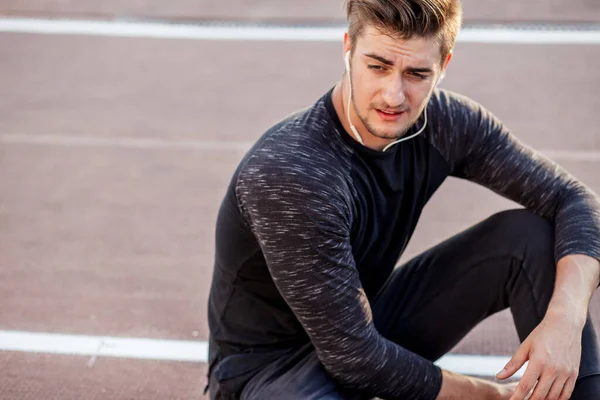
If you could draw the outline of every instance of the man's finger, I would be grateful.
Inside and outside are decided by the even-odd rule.
[[[574,390],[577,378],[575,377],[570,377],[566,382],[561,393],[559,400],[568,400],[571,396]]]
[[[524,374],[513,395],[509,400],[524,400],[536,384],[542,372],[542,368],[536,363],[530,363]]]
[[[566,380],[566,377],[561,379],[556,373],[549,372],[549,369],[544,369],[540,377],[533,393],[531,397],[535,399],[546,399],[551,389],[554,389],[557,384],[561,387],[558,391],[559,395]],[[556,397],[549,397],[552,398],[558,398]]]
[[[547,395],[548,400],[549,399],[559,399],[561,394],[564,390],[565,386],[568,382],[568,376],[564,376],[564,377],[561,376],[556,379]],[[569,398],[565,397],[565,400]]]
[[[498,373],[496,377],[500,380],[503,380],[508,378],[515,374],[525,363],[528,359],[529,355],[529,346],[524,342],[517,350],[511,359],[506,365],[503,370]]]

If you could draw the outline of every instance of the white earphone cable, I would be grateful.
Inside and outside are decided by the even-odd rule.
[[[424,114],[424,121],[423,125],[419,131],[414,134],[410,136],[401,138],[391,143],[384,148],[383,151],[384,152],[390,148],[394,145],[406,140],[408,140],[417,136],[421,134],[424,130],[427,125],[427,111],[425,107]]]
[[[362,138],[356,129],[351,120],[350,115],[350,107],[352,99],[352,86],[350,74],[349,58],[350,52],[347,52],[346,59],[346,63],[348,79],[349,87],[349,93],[347,105],[347,117],[351,130],[358,142],[364,145]]]

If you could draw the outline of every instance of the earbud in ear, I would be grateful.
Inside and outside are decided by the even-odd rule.
[[[347,72],[349,73],[350,69],[350,64],[349,60],[350,56],[350,51],[347,51],[345,55],[345,63]]]
[[[443,70],[440,74],[440,76],[439,76],[437,81],[435,85],[437,87],[445,77],[445,71]]]

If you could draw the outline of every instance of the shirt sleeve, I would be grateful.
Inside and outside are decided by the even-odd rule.
[[[556,262],[566,255],[581,254],[600,259],[600,200],[594,192],[556,163],[521,142],[491,113],[480,105],[466,98],[457,97],[453,99],[445,98],[452,133],[446,139],[454,176],[467,179],[482,185],[501,195],[522,205],[539,215],[554,221],[555,227],[555,254]]]
[[[318,168],[312,173],[297,165],[255,165],[241,173],[238,180],[237,191],[241,208],[259,243],[276,286],[308,334],[316,350],[318,357],[332,378],[343,387],[363,393],[388,399],[417,400],[434,400],[441,389],[441,370],[431,362],[382,337],[374,326],[369,302],[361,286],[351,249],[350,238],[350,208],[341,195],[343,191],[333,178],[318,175],[328,168]]]

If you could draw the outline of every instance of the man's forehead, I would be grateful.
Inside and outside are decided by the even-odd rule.
[[[415,36],[405,39],[384,33],[373,27],[367,26],[360,35],[356,38],[355,49],[359,54],[372,54],[374,53],[387,59],[404,59],[408,58],[414,62],[430,64],[437,63],[441,56],[441,46],[438,40],[433,37],[425,37]]]

